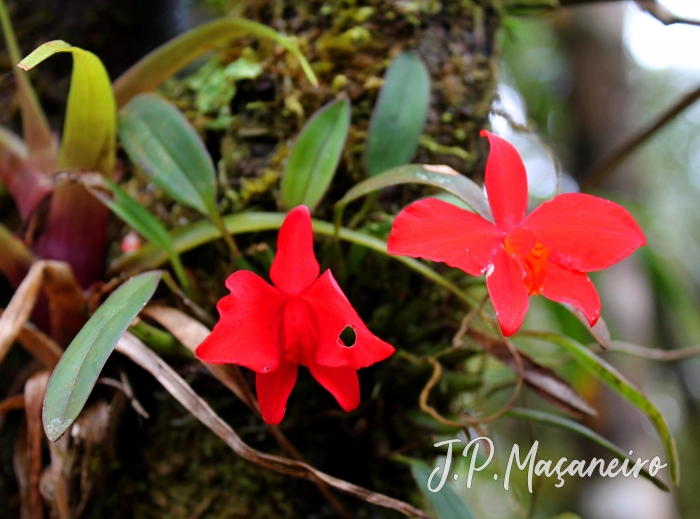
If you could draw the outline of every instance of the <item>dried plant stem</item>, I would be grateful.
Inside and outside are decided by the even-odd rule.
[[[602,160],[584,179],[581,186],[583,190],[588,190],[599,185],[622,163],[635,151],[650,138],[669,123],[677,116],[700,99],[700,86],[694,90],[686,94],[667,110],[651,124],[633,136],[628,141],[608,155],[608,157]]]
[[[304,463],[263,453],[252,448],[242,441],[235,431],[219,417],[199,395],[172,369],[135,337],[128,333],[118,342],[116,349],[152,374],[170,394],[207,427],[229,445],[233,451],[248,461],[286,475],[321,482],[342,492],[376,505],[395,510],[407,516],[430,519],[426,513],[404,502],[368,490],[322,472]]]
[[[674,361],[683,360],[695,356],[700,355],[700,346],[696,346],[670,350],[661,350],[652,348],[648,348],[634,344],[617,341],[613,341],[610,348],[604,352],[617,352],[658,361]]]

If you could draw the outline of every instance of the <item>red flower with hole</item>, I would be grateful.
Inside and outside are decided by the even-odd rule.
[[[256,390],[263,418],[268,424],[278,424],[283,418],[288,398],[297,379],[298,364],[308,367],[313,377],[334,396],[344,411],[350,411],[359,405],[360,391],[357,370],[385,359],[394,352],[394,348],[371,333],[348,301],[329,270],[319,277],[320,268],[313,250],[313,235],[309,210],[306,206],[298,206],[286,216],[278,236],[278,249],[269,273],[274,287],[252,272],[238,270],[227,279],[226,285],[232,294],[221,299],[217,306],[221,319],[207,338],[196,350],[197,357],[206,362],[239,364],[256,372]],[[348,327],[355,331],[355,342],[346,346],[339,336]]]
[[[581,310],[592,327],[600,317],[600,300],[596,290],[586,273],[606,268],[621,260],[646,243],[644,235],[631,215],[619,205],[604,199],[581,193],[561,194],[542,204],[526,216],[528,202],[527,179],[524,165],[518,152],[509,142],[486,131],[481,132],[490,141],[490,151],[486,165],[485,186],[495,224],[478,215],[434,198],[423,199],[408,206],[395,218],[388,242],[388,250],[390,254],[425,258],[446,263],[475,276],[486,273],[486,283],[503,335],[510,336],[520,328],[528,307],[530,295],[542,295],[554,301],[570,304]]]

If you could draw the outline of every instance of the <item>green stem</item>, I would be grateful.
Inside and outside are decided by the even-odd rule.
[[[192,359],[193,354],[169,333],[148,324],[141,320],[140,320],[128,330],[145,343],[158,354],[185,359]]]
[[[275,230],[280,228],[286,215],[282,213],[247,212],[226,216],[223,220],[228,232],[235,234]],[[167,261],[167,256],[163,250],[149,243],[133,253],[119,257],[110,266],[110,273],[143,271],[156,268]],[[171,238],[176,250],[180,253],[191,250],[220,237],[221,233],[211,222],[203,220],[187,227],[181,228],[171,233]],[[436,272],[426,264],[412,258],[400,256],[390,256],[394,259],[448,290],[469,307],[474,308],[479,305],[479,301],[462,290],[452,282]],[[363,246],[388,256],[386,242],[373,236],[346,228],[341,228],[338,233],[340,239]],[[317,234],[330,237],[337,236],[333,223],[317,220],[312,220],[313,231]]]
[[[366,197],[364,202],[360,209],[353,217],[348,224],[348,229],[354,229],[359,225],[369,212],[377,198],[377,192],[371,193]]]

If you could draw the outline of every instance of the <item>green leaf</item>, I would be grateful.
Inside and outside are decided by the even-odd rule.
[[[373,176],[389,169],[408,163],[415,153],[425,121],[430,100],[430,79],[426,67],[414,53],[404,52],[394,59],[386,73],[384,84],[381,89],[371,118],[365,150],[365,164],[369,176]]]
[[[422,493],[430,503],[435,511],[439,519],[474,519],[473,515],[466,504],[450,485],[449,483],[437,492],[432,492],[428,490],[427,485],[431,472],[431,468],[424,462],[416,459],[406,458],[402,458],[408,462],[411,468],[412,475]]]
[[[488,202],[482,189],[476,183],[447,166],[441,165],[437,166],[429,165],[410,164],[391,169],[361,182],[352,187],[335,205],[335,223],[340,225],[345,207],[352,201],[384,188],[404,184],[422,184],[440,188],[454,195],[466,203],[479,214],[488,220],[493,220]]]
[[[52,375],[45,394],[43,410],[43,419],[44,429],[50,441],[56,441],[68,428],[78,416],[89,396],[104,365],[117,343],[133,320],[153,295],[161,276],[161,272],[147,272],[130,279],[109,296],[87,322],[63,354]]]
[[[99,171],[106,175],[111,175],[114,166],[116,143],[116,104],[108,74],[99,58],[92,53],[70,45],[64,41],[56,40],[42,45],[18,64],[21,69],[29,70],[57,52],[70,52],[73,56],[73,67],[58,166],[61,169],[76,169]]]
[[[636,460],[631,457],[622,449],[597,433],[577,422],[567,418],[542,411],[530,409],[518,408],[512,408],[503,415],[517,419],[532,421],[561,428],[580,435],[595,443],[608,451],[616,458],[621,461],[630,460],[630,467],[633,466]],[[643,477],[647,479],[660,489],[668,492],[669,488],[663,481],[656,477],[649,474],[648,470],[642,469],[640,473]]]
[[[215,218],[218,213],[216,205],[216,194],[215,171],[213,163],[204,144],[196,131],[185,117],[173,104],[156,94],[143,94],[136,97],[121,110],[119,116],[119,134],[122,144],[130,158],[149,178],[158,187],[180,203],[193,208],[211,218]]]
[[[101,179],[106,186],[113,194],[114,198],[94,186],[86,185],[89,191],[127,224],[142,236],[160,247],[165,251],[182,286],[186,293],[190,293],[190,284],[179,256],[165,227],[145,208],[130,196],[116,184],[106,178]]]
[[[315,86],[319,84],[308,62],[292,39],[281,35],[270,27],[248,20],[236,18],[226,18],[201,25],[177,37],[151,52],[134,65],[115,81],[114,88],[118,106],[122,107],[138,94],[151,91],[195,59],[219,44],[246,35],[251,35],[268,39],[280,45],[296,57],[309,81]]]
[[[290,209],[302,204],[307,205],[312,212],[323,197],[331,182],[339,162],[350,124],[350,103],[346,100],[338,100],[320,109],[304,126],[291,152],[281,184],[281,196],[284,207]]]
[[[575,361],[595,377],[606,384],[614,391],[636,407],[648,417],[657,431],[666,452],[672,483],[677,486],[680,479],[680,472],[678,456],[675,441],[665,420],[657,408],[637,388],[612,366],[584,346],[573,340],[553,333],[533,331],[525,331],[520,334],[535,337],[563,347],[571,353]]]
[[[28,154],[34,164],[42,171],[46,173],[53,172],[56,166],[58,153],[56,147],[56,143],[50,130],[48,122],[29,79],[28,74],[23,70],[14,69],[14,73],[16,77],[21,109],[23,134],[28,150]],[[0,22],[11,63],[18,64],[21,59],[20,51],[12,25],[4,1],[0,0]]]
[[[287,214],[279,213],[246,212],[226,216],[223,220],[227,231],[233,234],[274,230],[278,230]],[[183,253],[219,238],[222,233],[219,229],[207,221],[201,221],[189,226],[180,228],[170,234],[177,252]],[[148,244],[133,253],[122,256],[110,265],[110,273],[125,272],[135,272],[153,268],[166,262],[168,258],[163,250]],[[405,265],[453,293],[458,298],[471,307],[478,307],[478,302],[450,281],[436,272],[427,265],[412,258],[400,256],[391,256],[391,258]],[[338,235],[340,239],[357,244],[388,256],[385,241],[358,231],[341,228]],[[336,236],[336,229],[331,223],[312,219],[313,232],[317,234],[332,237]]]

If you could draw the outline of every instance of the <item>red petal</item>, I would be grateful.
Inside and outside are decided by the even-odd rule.
[[[480,216],[435,198],[427,198],[413,203],[400,212],[394,221],[387,245],[389,254],[419,257],[442,262],[476,276],[485,272],[496,249],[504,236],[503,232]]]
[[[570,270],[550,262],[544,281],[542,295],[554,301],[571,304],[580,310],[586,317],[590,325],[594,326],[600,316],[601,306],[599,297],[595,287],[587,275],[583,272]]]
[[[519,263],[501,248],[494,257],[493,263],[486,275],[486,283],[503,335],[508,336],[512,335],[520,328],[529,305],[528,294],[524,284],[524,275]]]
[[[528,200],[528,191],[526,170],[522,160],[516,148],[507,141],[483,129],[480,135],[488,138],[490,145],[490,149],[486,165],[485,178],[485,185],[494,220],[499,227],[505,230],[510,230],[524,218],[527,210]]]
[[[305,366],[315,363],[318,340],[314,333],[312,322],[305,304],[299,297],[293,297],[289,299],[284,308],[284,355],[286,359]]]
[[[263,418],[266,423],[273,425],[279,424],[283,418],[285,413],[287,401],[292,390],[296,382],[298,370],[298,364],[282,359],[276,369],[269,373],[256,373],[256,389],[258,400]]]
[[[359,405],[360,399],[360,392],[358,376],[354,369],[347,367],[325,367],[317,364],[313,364],[308,367],[312,375],[320,384],[334,396],[341,407],[347,412],[351,411]]]
[[[569,269],[587,272],[605,269],[631,254],[634,250],[646,243],[644,235],[632,216],[620,205],[601,198],[585,194],[573,193],[559,195],[552,200],[541,205],[524,220],[521,225],[535,231],[540,241],[552,249],[549,259]]]
[[[217,306],[221,318],[212,332],[196,350],[197,357],[206,362],[215,363],[235,363],[261,373],[267,373],[276,369],[280,361],[282,350],[279,341],[279,328],[286,296],[261,278],[249,271],[239,271],[228,277],[226,284],[232,294],[221,299]]]
[[[300,296],[305,302],[315,324],[318,337],[318,349],[316,357],[317,363],[329,367],[339,367],[344,366],[356,369],[368,366],[387,358],[395,351],[393,347],[372,334],[355,311],[328,269],[323,275],[306,290]],[[353,328],[356,336],[355,344],[349,347],[344,345],[340,340],[340,334],[348,326]]]
[[[270,276],[274,284],[282,291],[290,294],[302,291],[317,279],[320,269],[313,250],[313,234],[310,214],[307,206],[299,206],[288,213],[281,227],[278,237],[278,245],[277,252],[270,270]]]

